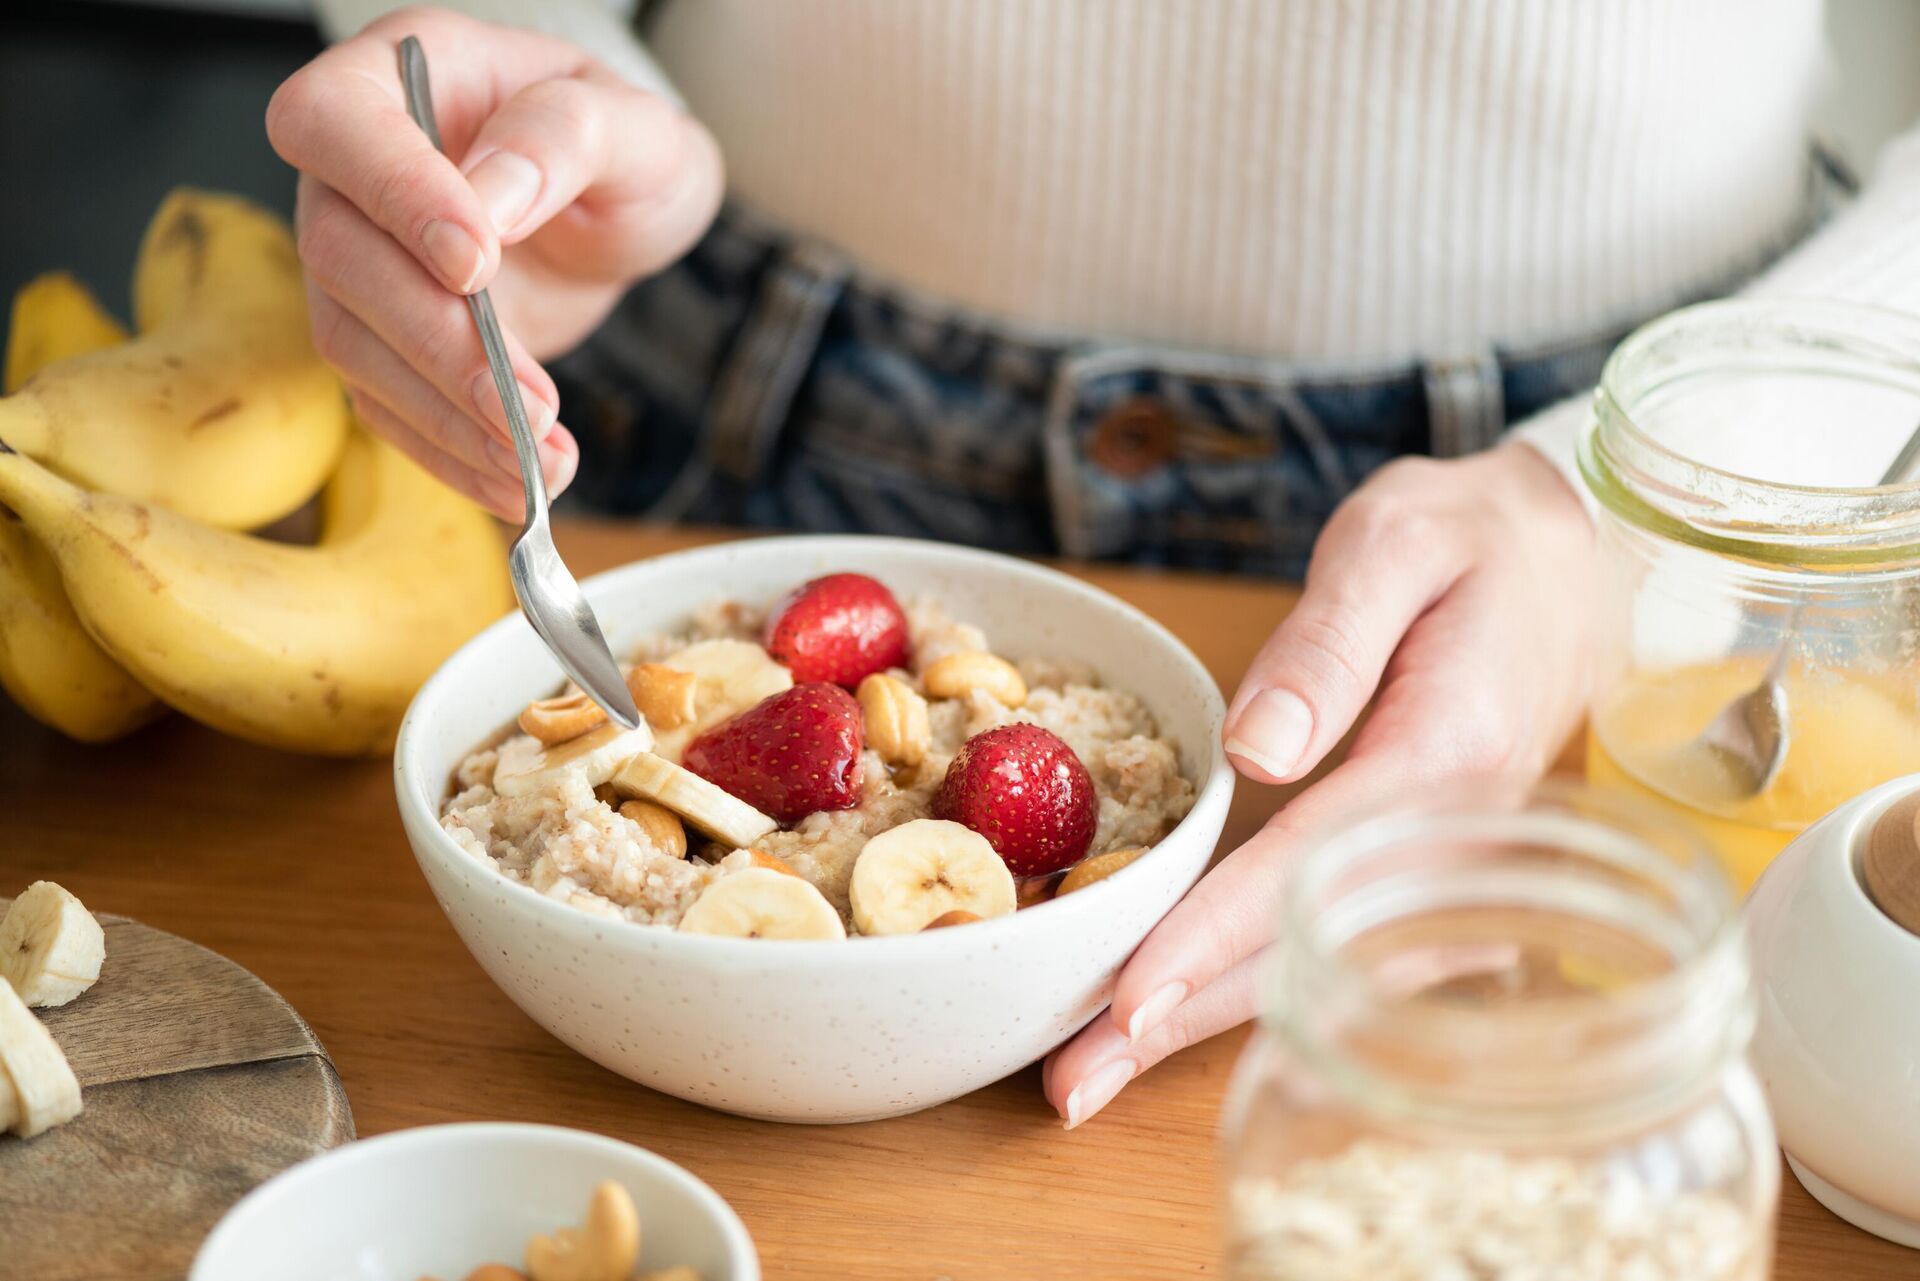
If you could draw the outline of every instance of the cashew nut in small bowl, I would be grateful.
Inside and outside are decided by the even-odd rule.
[[[554,1234],[531,1238],[526,1251],[526,1270],[533,1281],[629,1281],[639,1255],[640,1225],[636,1208],[625,1186],[609,1180],[594,1188],[584,1223],[580,1227],[558,1229]]]

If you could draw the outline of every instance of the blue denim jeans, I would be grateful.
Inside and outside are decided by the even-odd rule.
[[[1015,553],[1068,555],[1299,579],[1326,517],[1368,474],[1400,454],[1458,456],[1494,444],[1506,426],[1593,384],[1625,325],[1547,349],[1487,350],[1392,367],[1316,368],[1278,360],[1022,335],[857,276],[833,251],[784,236],[733,208],[680,264],[635,288],[585,346],[555,366],[564,417],[581,442],[582,462],[574,500],[600,512],[768,528],[868,532],[937,539]]]

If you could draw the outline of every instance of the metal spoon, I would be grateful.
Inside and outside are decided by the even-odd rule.
[[[1803,607],[1802,601],[1790,611],[1779,646],[1758,685],[1726,706],[1702,734],[1698,742],[1716,755],[1728,768],[1740,796],[1756,795],[1770,786],[1784,762],[1790,739],[1789,716],[1783,677]],[[1920,454],[1920,429],[1915,429],[1878,483],[1886,486],[1902,480]]]
[[[486,290],[467,296],[510,427],[525,490],[525,516],[522,530],[509,552],[510,577],[522,611],[567,675],[625,729],[637,728],[640,715],[592,610],[558,554],[551,537],[548,499],[535,443],[499,325]],[[432,106],[424,51],[416,38],[408,35],[399,46],[400,71],[409,113],[438,150],[444,151]]]

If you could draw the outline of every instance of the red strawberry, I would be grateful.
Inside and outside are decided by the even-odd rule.
[[[985,837],[1017,878],[1044,875],[1073,864],[1084,856],[1095,834],[1099,805],[1090,774],[1068,745],[1052,732],[1031,724],[1015,723],[988,730],[969,739],[952,760],[933,802],[935,816],[957,821]]]
[[[817,811],[857,807],[862,795],[860,761],[863,744],[862,712],[853,696],[831,684],[811,682],[780,692],[698,736],[685,750],[682,763],[688,769],[786,825]]]
[[[774,658],[790,668],[796,682],[826,681],[851,689],[868,675],[907,663],[908,633],[904,613],[889,588],[868,576],[852,573],[837,573],[812,580],[791,593],[771,617],[764,643]]]

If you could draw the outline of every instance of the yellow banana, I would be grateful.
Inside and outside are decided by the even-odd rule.
[[[11,396],[41,369],[65,359],[126,342],[128,333],[118,320],[105,310],[84,284],[67,272],[49,272],[29,282],[14,296],[0,393]]]
[[[340,384],[311,347],[300,267],[288,228],[271,213],[239,198],[183,189],[168,195],[145,234],[134,282],[134,311],[142,336],[129,343],[72,357],[47,367],[0,403],[0,441],[86,487],[136,498],[216,526],[251,529],[299,508],[318,489],[340,455],[349,419]]]
[[[415,688],[454,648],[513,604],[499,534],[492,520],[386,445],[356,431],[324,496],[322,546],[294,547],[206,526],[154,505],[82,489],[18,453],[0,451],[0,503],[15,510],[52,555],[77,614],[113,657],[170,705],[228,733],[278,747],[332,755],[386,751]]]
[[[0,685],[27,714],[79,741],[100,742],[118,738],[153,719],[163,706],[95,643],[83,628],[64,592],[57,566],[15,517],[0,510]],[[125,341],[127,333],[78,280],[64,273],[50,273],[28,284],[15,296],[5,358],[4,391],[10,394],[46,364]]]

